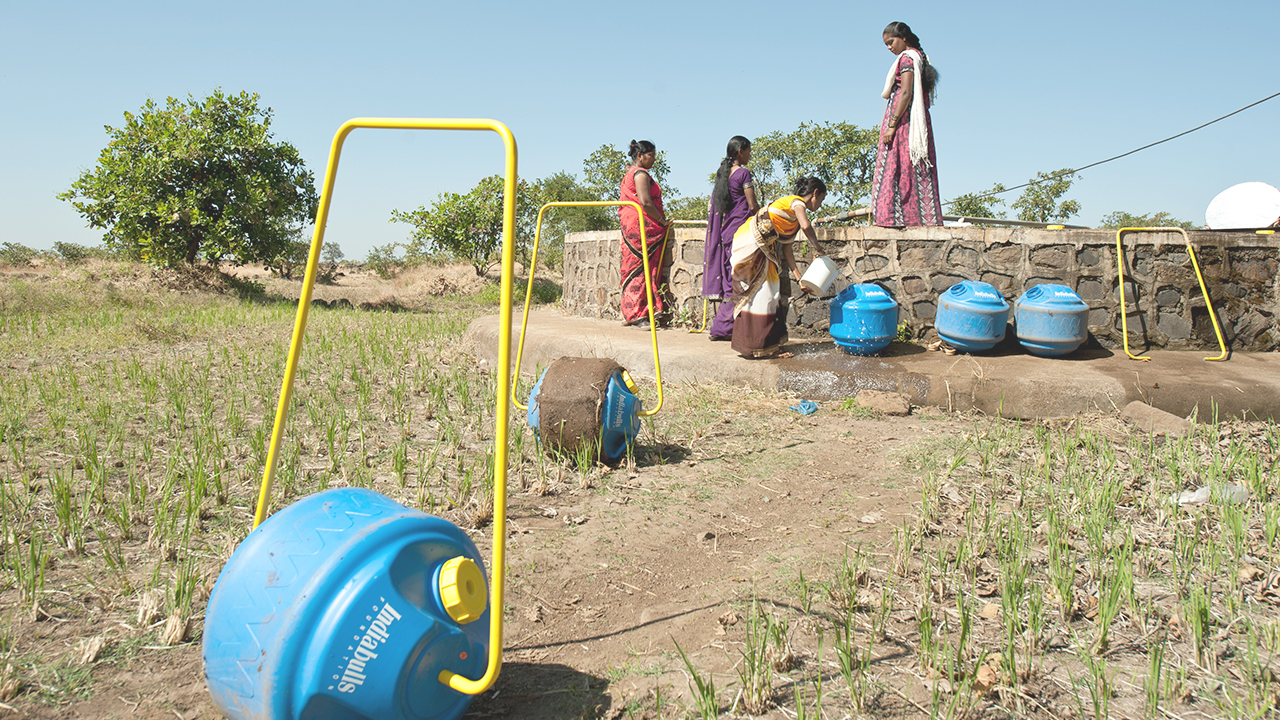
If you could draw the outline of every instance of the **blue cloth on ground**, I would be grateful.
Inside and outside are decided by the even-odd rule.
[[[814,413],[818,410],[818,405],[816,402],[808,400],[801,400],[797,406],[790,406],[790,409],[797,411],[800,415],[809,415]]]

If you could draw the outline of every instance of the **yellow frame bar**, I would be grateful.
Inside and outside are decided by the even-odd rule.
[[[635,208],[639,215],[642,250],[642,260],[646,281],[645,285],[658,395],[657,405],[650,410],[638,412],[638,416],[647,417],[656,414],[663,405],[664,399],[653,302],[653,284],[650,280],[647,239],[645,229],[643,209],[636,201],[561,201],[546,203],[540,208],[535,229],[535,235],[530,263],[529,278],[519,341],[517,345],[516,360],[511,383],[511,400],[521,410],[529,409],[517,399],[517,386],[531,301],[543,215],[551,207],[591,207],[630,206]],[[660,263],[665,252],[666,233],[664,234],[662,247],[659,258]]]
[[[488,119],[438,119],[354,118],[343,124],[335,135],[331,147],[300,299],[254,521],[254,529],[266,518],[282,432],[287,419],[292,387],[301,350],[341,150],[346,137],[356,128],[491,131],[502,137],[505,149],[502,269],[499,312],[502,320],[499,339],[497,404],[494,457],[494,513],[490,595],[490,648],[486,672],[479,680],[471,680],[446,670],[439,673],[438,680],[461,693],[478,695],[492,686],[501,668],[503,641],[503,614],[505,567],[506,481],[508,457],[508,414],[506,382],[510,368],[511,317],[515,245],[514,240],[517,170],[517,150],[514,136],[503,123]]]
[[[1129,351],[1127,325],[1127,305],[1124,286],[1122,234],[1126,232],[1177,232],[1182,234],[1187,250],[1192,262],[1220,348],[1219,356],[1205,357],[1205,361],[1217,361],[1226,360],[1228,353],[1220,327],[1193,248],[1186,230],[1180,227],[1125,227],[1118,229],[1116,237],[1117,253],[1117,264],[1121,304],[1122,330],[1125,352],[1130,359],[1146,361],[1150,360],[1150,356],[1135,356]]]
[[[697,334],[702,333],[706,330],[708,314],[707,312],[708,308],[708,300],[705,296],[704,299],[702,314],[702,325],[697,329],[691,329],[687,332],[691,334]]]

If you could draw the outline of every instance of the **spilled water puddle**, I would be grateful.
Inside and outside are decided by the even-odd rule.
[[[929,386],[928,376],[903,370],[894,360],[892,346],[880,355],[859,356],[846,353],[831,342],[790,344],[787,349],[794,353],[794,357],[774,361],[780,366],[779,389],[795,393],[806,399],[817,400],[830,400],[853,397],[864,390],[873,390],[903,393],[913,402],[918,402],[927,397]]]

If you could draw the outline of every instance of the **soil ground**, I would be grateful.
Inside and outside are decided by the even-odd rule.
[[[901,552],[897,532],[921,524],[922,468],[982,431],[987,418],[917,408],[907,417],[878,416],[828,403],[808,417],[789,409],[797,397],[710,384],[668,388],[669,408],[644,425],[635,458],[617,467],[553,464],[550,476],[533,477],[525,465],[511,476],[503,670],[495,688],[477,698],[466,718],[684,718],[694,712],[693,674],[715,680],[723,716],[744,715],[737,672],[749,647],[754,604],[783,624],[772,705],[757,714],[769,718],[796,718],[796,697],[814,699],[816,677],[838,685],[831,627],[840,607],[859,608],[859,631],[874,625],[874,599],[839,596],[839,578],[855,557],[856,587],[891,593],[867,675],[873,687],[862,710],[850,708],[851,696],[829,698],[820,717],[925,717],[937,696],[940,679],[917,663],[917,593],[883,582]],[[29,687],[0,704],[0,718],[218,718],[203,681],[199,637],[170,647],[150,642],[138,629],[136,599],[120,599],[88,582],[76,582],[78,563],[63,559],[53,570],[61,608],[35,622],[13,619],[16,590],[5,591],[6,649],[41,650],[51,657],[49,684],[79,686],[59,699],[34,699]],[[480,291],[487,285],[468,267],[424,268],[391,282],[349,268],[336,285],[316,288],[317,300],[349,300],[355,307],[408,307],[426,298]],[[1051,659],[1015,694],[976,695],[967,712],[975,716],[1070,717],[1084,709],[1059,660]],[[263,283],[269,296],[296,300],[300,283],[272,278],[257,268],[240,268],[239,277]],[[1122,440],[1130,432],[1111,416],[1074,418],[1070,423]],[[972,631],[984,649],[998,647],[1001,621],[983,611]],[[1137,641],[1110,656],[1114,667],[1133,675],[1147,662]],[[87,666],[74,662],[92,638],[108,638],[108,649]],[[470,531],[487,559],[490,553],[492,524]],[[140,541],[125,546],[130,558],[140,561],[157,550]],[[1131,699],[1119,704],[1124,717],[1141,714]],[[197,595],[202,606],[215,578],[210,575]],[[8,273],[7,282],[31,278],[25,271]],[[939,490],[961,504],[954,484]],[[244,477],[251,483],[261,468],[250,467]]]

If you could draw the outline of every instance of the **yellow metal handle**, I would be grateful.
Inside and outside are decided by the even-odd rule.
[[[563,201],[546,203],[540,208],[535,228],[535,236],[531,255],[528,284],[520,335],[517,345],[516,359],[511,384],[511,397],[514,404],[523,411],[529,409],[517,398],[517,386],[530,308],[540,235],[544,213],[551,207],[590,207],[629,206],[636,209],[639,218],[642,249],[642,262],[646,280],[645,285],[658,396],[655,408],[637,413],[641,416],[652,416],[660,410],[664,401],[659,354],[656,338],[656,325],[654,313],[653,289],[649,271],[648,249],[643,209],[636,201]],[[660,263],[665,252],[666,233],[659,257]]]
[[[1118,229],[1116,237],[1117,253],[1117,264],[1119,280],[1123,336],[1125,353],[1132,359],[1146,361],[1152,359],[1148,356],[1135,356],[1129,351],[1127,327],[1127,310],[1124,287],[1122,234],[1126,232],[1177,232],[1181,233],[1193,266],[1220,348],[1219,356],[1204,357],[1205,361],[1220,361],[1226,359],[1228,354],[1220,327],[1195,254],[1194,248],[1185,229],[1180,227],[1126,227]]]
[[[688,331],[691,334],[696,334],[704,332],[707,326],[708,312],[708,300],[705,296],[702,311],[702,324],[698,329],[694,330],[692,329]]]
[[[334,137],[328,162],[300,299],[254,521],[255,529],[266,517],[282,433],[287,417],[292,388],[306,325],[341,149],[347,135],[357,128],[493,131],[502,138],[505,148],[505,177],[504,182],[502,272],[499,313],[502,320],[499,339],[497,403],[494,456],[494,513],[490,595],[490,649],[486,671],[479,680],[471,680],[446,670],[438,674],[439,681],[460,692],[475,695],[491,687],[501,669],[505,564],[506,482],[508,455],[508,414],[506,384],[510,369],[511,314],[515,248],[514,237],[516,201],[517,151],[514,136],[504,124],[490,119],[433,119],[355,118],[343,124]]]

